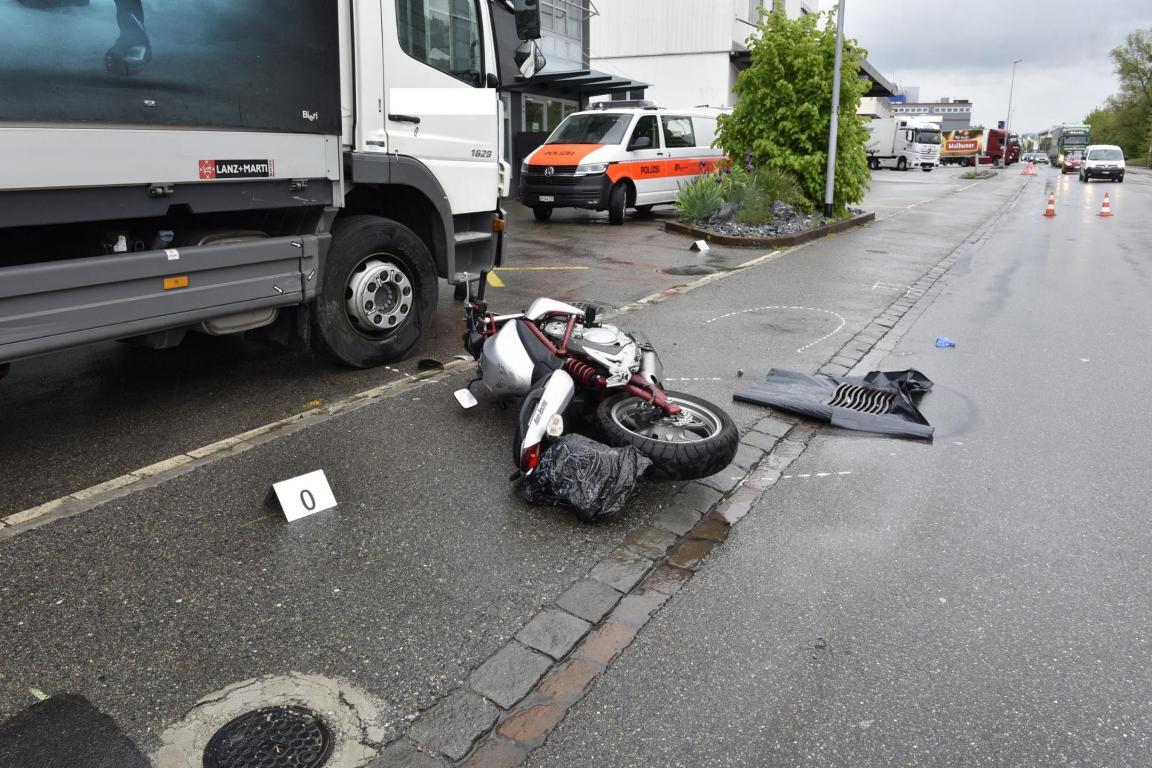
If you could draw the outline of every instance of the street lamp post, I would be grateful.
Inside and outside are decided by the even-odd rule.
[[[837,7],[837,29],[832,90],[831,113],[824,207],[824,213],[825,217],[831,217],[833,212],[833,196],[835,173],[836,150],[838,131],[838,118],[841,76],[842,53],[844,29],[844,13],[846,0],[839,0]]]
[[[1003,164],[1006,168],[1008,164],[1010,133],[1011,122],[1012,116],[1012,100],[1014,88],[1014,78],[1016,65],[1024,60],[1018,59],[1012,62],[1012,72],[1010,84],[1010,91],[1006,121],[1005,126],[1005,134],[1003,146]]]

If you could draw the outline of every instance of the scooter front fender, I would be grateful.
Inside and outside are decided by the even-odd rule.
[[[575,394],[575,381],[566,371],[561,369],[551,373],[541,389],[539,398],[534,407],[522,409],[520,429],[521,440],[519,448],[519,469],[526,475],[531,474],[539,460],[549,425],[555,415],[563,415]],[[530,405],[534,398],[531,394],[525,405]]]

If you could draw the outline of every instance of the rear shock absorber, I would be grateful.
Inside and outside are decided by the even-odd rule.
[[[569,373],[578,384],[590,388],[603,387],[606,381],[604,377],[600,375],[594,367],[582,361],[575,358],[569,357],[564,362],[563,369]]]

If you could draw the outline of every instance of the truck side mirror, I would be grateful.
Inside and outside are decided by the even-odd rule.
[[[514,61],[522,76],[526,78],[531,78],[546,66],[546,60],[535,40],[528,40],[521,43],[515,50],[513,54]]]
[[[539,39],[541,35],[541,21],[539,0],[515,0],[515,19],[518,39],[526,41]]]

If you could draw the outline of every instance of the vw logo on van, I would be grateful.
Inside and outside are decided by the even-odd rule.
[[[554,167],[550,166],[545,169],[544,174],[545,176],[550,177],[554,176],[555,171]]]

